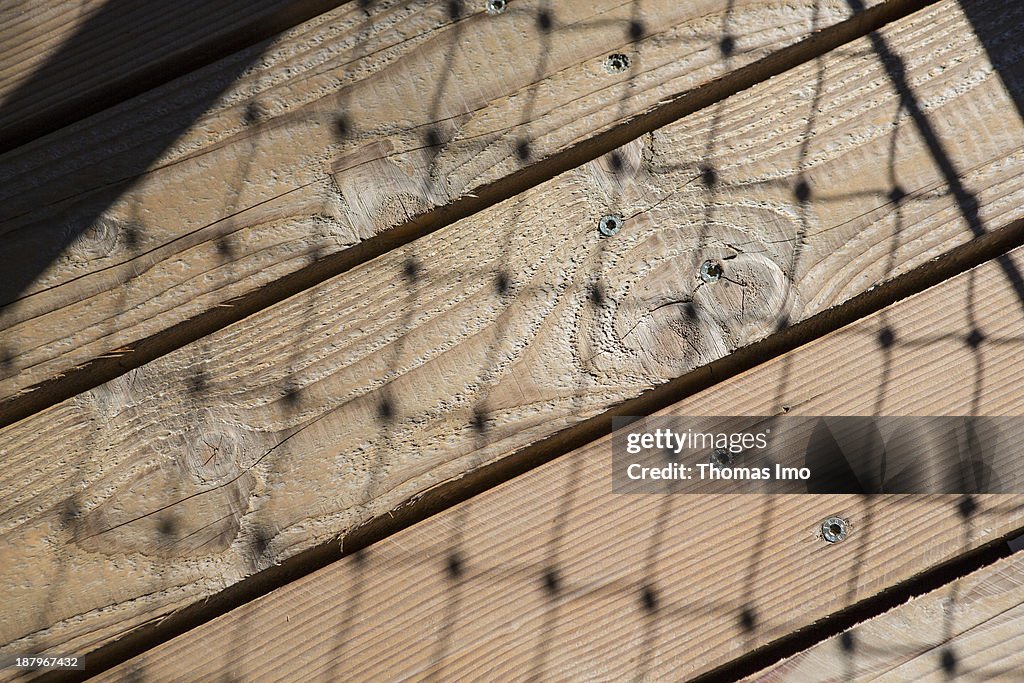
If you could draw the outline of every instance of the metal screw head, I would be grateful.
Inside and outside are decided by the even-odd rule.
[[[614,53],[607,56],[604,63],[605,70],[611,73],[621,73],[628,69],[630,63],[630,59],[627,55],[620,53]]]
[[[710,459],[712,464],[717,467],[729,467],[734,459],[732,454],[725,448],[716,448],[713,452]]]
[[[617,215],[605,215],[600,219],[598,227],[600,234],[606,237],[612,236],[618,233],[621,229],[624,221],[622,217]]]
[[[718,281],[723,276],[723,268],[718,262],[709,260],[703,263],[700,268],[700,277],[703,282],[710,283]]]
[[[488,0],[486,4],[486,9],[489,14],[501,14],[507,7],[507,0]]]
[[[838,517],[830,517],[822,522],[821,529],[822,537],[829,543],[838,543],[844,540],[848,534],[848,524],[845,519]]]

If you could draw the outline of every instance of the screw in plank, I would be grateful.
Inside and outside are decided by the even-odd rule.
[[[610,73],[621,73],[628,69],[630,62],[629,58],[627,55],[620,53],[614,53],[607,56],[604,62],[605,69]]]
[[[717,281],[723,276],[723,270],[722,265],[715,261],[709,260],[703,263],[700,268],[700,277],[703,282],[708,283],[712,283]]]
[[[829,543],[838,543],[846,539],[848,532],[848,524],[846,520],[840,517],[834,516],[828,518],[822,522],[821,527],[822,537]]]
[[[507,7],[507,0],[488,0],[486,7],[487,12],[491,14],[499,14],[505,11]]]
[[[623,217],[616,215],[605,215],[600,219],[598,227],[600,234],[606,237],[610,237],[616,234],[621,230],[623,223]]]
[[[726,448],[716,448],[713,452],[710,459],[713,466],[720,467],[729,467],[734,459],[732,454]]]

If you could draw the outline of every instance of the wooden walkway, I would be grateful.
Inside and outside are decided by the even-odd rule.
[[[0,9],[0,584],[0,657],[43,653],[84,657],[85,671],[0,671],[0,680],[210,681],[215,680],[730,680],[1019,679],[1024,567],[1007,542],[1024,531],[1024,498],[937,496],[622,495],[611,492],[611,417],[619,415],[1024,415],[1024,53],[1019,48],[1024,5],[993,0],[577,0],[185,2],[169,13],[106,0],[47,3],[17,0]],[[836,545],[820,539],[820,521],[835,514],[851,520],[851,537]],[[708,262],[722,271],[716,282],[700,276]]]

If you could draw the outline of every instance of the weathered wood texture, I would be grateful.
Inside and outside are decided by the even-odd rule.
[[[172,3],[145,3],[115,0],[7,0],[0,8],[0,151],[4,151],[68,124],[266,38],[340,4],[342,0],[223,0],[213,3],[202,0],[183,0]]]
[[[289,680],[682,680],[719,666],[1024,524],[1021,496],[984,496],[971,518],[961,516],[958,496],[902,496],[618,495],[611,493],[611,443],[605,438],[472,499],[197,628],[112,670],[105,680],[117,680],[131,671],[152,682],[176,679]],[[659,414],[718,415],[1024,414],[1019,356],[1024,344],[1024,317],[1019,312],[1020,297],[996,263],[991,262],[680,402]],[[851,520],[846,541],[831,546],[820,538],[820,521],[835,514]],[[1024,249],[1012,254],[1013,264],[1024,267]],[[984,341],[968,343],[976,331]]]
[[[811,682],[820,683],[867,681],[1020,681],[1024,673],[1024,556],[1016,554],[940,589],[930,592],[838,636],[827,640],[746,680],[767,683],[782,681],[789,683]]]
[[[882,31],[914,89],[901,95],[867,39],[734,97],[716,107],[393,252],[0,432],[2,516],[5,562],[0,580],[12,618],[0,626],[3,651],[32,647],[90,650],[139,625],[206,598],[306,549],[326,545],[367,519],[385,516],[422,492],[603,412],[610,407],[771,334],[783,319],[802,320],[897,275],[1018,216],[1024,194],[1020,121],[1007,116],[1003,88],[954,2],[945,2]],[[966,218],[913,118],[898,115],[911,96],[975,199]],[[626,216],[625,227],[611,239],[597,236],[598,217],[611,211]],[[724,276],[705,284],[697,274],[704,259],[721,259]],[[1018,320],[1019,304],[1002,313],[1007,323]]]
[[[648,1],[642,5],[611,0],[549,4],[544,0],[518,0],[497,16],[478,4],[393,0],[347,4],[289,31],[271,44],[254,46],[0,159],[0,235],[6,268],[0,291],[0,411],[20,404],[42,406],[96,385],[90,372],[107,379],[142,362],[310,284],[402,239],[392,228],[416,232],[531,184],[528,173],[543,173],[544,162],[562,153],[562,168],[573,167],[582,145],[602,131],[670,111],[672,104],[712,100],[737,79],[715,80],[772,56],[819,28],[833,26],[852,14],[845,0]],[[628,55],[629,68],[610,74],[604,61],[611,52]],[[912,3],[906,0],[875,0],[865,5],[888,12]],[[857,21],[846,24],[845,35],[867,30]]]

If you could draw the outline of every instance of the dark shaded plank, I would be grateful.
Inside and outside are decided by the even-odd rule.
[[[0,11],[0,152],[5,152],[240,50],[335,7],[345,0],[233,0],[210,3],[199,0],[142,3],[129,0],[9,0]],[[257,49],[250,54],[259,57]]]

